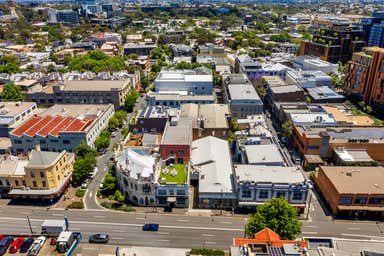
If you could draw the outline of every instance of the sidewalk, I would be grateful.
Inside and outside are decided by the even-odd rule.
[[[70,185],[60,198],[58,202],[54,205],[53,204],[52,209],[64,209],[73,202],[78,201],[82,201],[82,198],[78,197],[75,195],[78,188],[75,188]]]

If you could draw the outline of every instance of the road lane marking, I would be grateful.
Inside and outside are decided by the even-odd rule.
[[[147,218],[141,217],[136,217],[137,220],[145,220]]]
[[[155,241],[162,242],[170,242],[170,240],[160,239],[159,239]]]
[[[319,233],[317,232],[303,231],[302,234],[310,235],[314,235]]]
[[[304,228],[318,228],[320,226],[312,226],[308,225],[310,226],[304,226]]]
[[[124,240],[127,238],[117,237],[112,237],[113,240]]]
[[[20,214],[29,215],[31,213],[29,212],[20,212]]]
[[[223,221],[225,222],[220,222],[218,223],[225,224],[232,224],[232,222],[227,222]]]
[[[202,234],[202,236],[207,237],[214,237],[216,235],[210,234]]]
[[[350,227],[346,229],[350,230],[360,230],[360,228],[356,227]]]
[[[171,233],[167,232],[159,232],[156,234],[165,235],[169,235]]]
[[[125,231],[121,230],[111,230],[112,232],[121,233],[125,233]]]
[[[378,239],[376,238],[383,239],[384,239],[384,237],[380,236],[371,236],[367,235],[355,234],[342,233],[341,236],[345,236],[360,237],[371,238]]]
[[[62,214],[57,214],[53,213],[52,216],[64,217],[63,216]]]
[[[181,219],[176,221],[180,222],[189,222],[189,220]]]
[[[205,241],[204,244],[216,244],[216,242],[209,241]]]
[[[236,228],[224,228],[220,227],[192,226],[179,226],[165,225],[161,225],[161,228],[168,229],[180,229],[201,230],[206,230],[223,231],[240,232],[244,232],[244,229]],[[138,227],[142,227],[142,224],[124,223],[102,222],[77,221],[69,221],[70,225],[72,224],[95,225],[119,226]],[[7,217],[0,217],[0,220],[10,220],[25,221],[25,219],[23,218]],[[35,222],[39,222],[41,223],[45,221],[47,219],[31,219],[29,220]]]
[[[96,215],[98,216],[92,216],[95,218],[107,218],[104,216]]]
[[[92,198],[93,192],[91,191],[88,195],[89,198]]]

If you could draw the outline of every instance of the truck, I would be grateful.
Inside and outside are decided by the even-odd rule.
[[[42,225],[41,228],[41,233],[45,235],[47,235],[58,236],[62,231],[66,230],[66,225],[65,220],[45,220]]]
[[[56,249],[58,253],[64,254],[67,256],[71,255],[76,247],[77,247],[78,243],[80,243],[82,237],[80,232],[76,232],[64,231],[62,232],[61,232],[56,242]]]

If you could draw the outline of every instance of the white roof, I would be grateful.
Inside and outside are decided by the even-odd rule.
[[[304,182],[305,179],[301,172],[295,167],[272,166],[260,165],[236,165],[235,170],[238,183],[239,182],[243,181],[243,182],[247,181],[252,182],[261,182],[282,183],[291,184]]]
[[[260,100],[260,98],[253,86],[253,85],[246,83],[248,84],[230,84],[228,87],[229,92],[231,100]]]
[[[292,120],[295,124],[300,123],[306,123],[323,124],[327,124],[331,123],[335,124],[337,123],[335,119],[332,114],[324,113],[290,113],[290,116]]]
[[[208,136],[194,141],[192,142],[191,163],[199,172],[199,193],[234,193],[232,178],[233,173],[232,170],[231,157],[227,141],[212,136]]]
[[[248,163],[253,164],[264,164],[273,163],[281,165],[285,164],[284,163],[284,161],[282,157],[280,152],[275,144],[265,144],[263,145],[246,145],[244,146],[248,161]]]
[[[127,159],[128,159],[130,171],[130,176],[134,178],[137,178],[137,174],[140,174],[142,178],[143,177],[150,177],[150,176],[153,172],[153,166],[155,163],[155,158],[148,154],[140,154],[132,149],[126,149],[121,155],[117,157],[118,164],[123,168],[127,168]],[[143,152],[145,151],[140,151],[141,152],[145,153]]]

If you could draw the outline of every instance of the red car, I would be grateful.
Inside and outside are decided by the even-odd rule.
[[[15,253],[19,250],[23,243],[24,243],[25,239],[24,237],[20,237],[16,239],[11,243],[11,244],[9,248],[9,253]]]
[[[4,239],[4,235],[0,234],[0,241]]]

